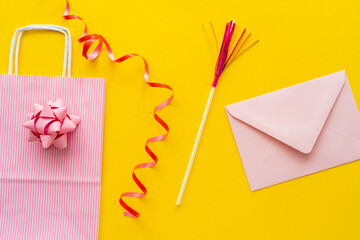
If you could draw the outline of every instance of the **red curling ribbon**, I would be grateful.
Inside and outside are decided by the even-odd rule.
[[[125,192],[121,194],[119,202],[126,212],[124,212],[124,216],[139,218],[140,214],[124,202],[123,197],[134,197],[141,198],[145,197],[147,193],[147,189],[144,185],[138,178],[135,173],[135,170],[142,168],[147,168],[157,166],[158,158],[154,152],[149,148],[149,144],[166,139],[169,132],[169,127],[157,114],[158,111],[170,104],[174,96],[174,92],[170,86],[162,83],[149,82],[149,67],[147,61],[141,56],[137,54],[128,54],[116,59],[108,42],[102,35],[96,34],[87,34],[87,25],[81,17],[74,15],[69,15],[70,9],[69,1],[66,0],[66,8],[63,15],[65,20],[77,19],[84,23],[84,31],[82,35],[78,40],[80,43],[84,43],[83,46],[82,56],[88,60],[93,60],[97,58],[102,50],[102,46],[105,45],[109,57],[112,62],[120,63],[134,57],[140,57],[143,61],[145,70],[144,75],[144,81],[151,87],[167,89],[171,91],[171,96],[165,101],[161,103],[154,108],[154,119],[167,131],[163,135],[152,137],[146,140],[145,150],[153,161],[139,164],[135,166],[132,173],[132,177],[137,186],[139,187],[142,192]],[[88,52],[92,45],[98,41],[97,46],[89,54]]]

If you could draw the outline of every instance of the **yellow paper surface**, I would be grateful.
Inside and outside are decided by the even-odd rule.
[[[298,1],[268,0],[234,1],[151,1],[71,0],[71,13],[81,16],[88,24],[90,33],[100,33],[109,40],[116,57],[129,53],[137,53],[145,57],[150,63],[150,80],[167,83],[175,89],[174,102],[160,114],[171,127],[169,139],[150,146],[160,158],[157,168],[138,171],[138,176],[150,191],[145,199],[125,199],[129,204],[141,213],[140,220],[123,217],[123,208],[117,203],[121,192],[138,190],[131,178],[131,171],[136,164],[151,160],[144,151],[145,138],[165,133],[152,118],[152,108],[170,95],[168,91],[148,87],[143,81],[143,65],[140,59],[132,59],[120,64],[111,63],[104,51],[97,61],[90,62],[81,57],[81,45],[76,42],[83,30],[81,22],[74,20],[66,21],[61,18],[66,1],[51,0],[19,1],[2,1],[0,52],[0,73],[7,73],[9,47],[12,35],[16,28],[36,23],[61,25],[69,28],[73,36],[73,76],[90,77],[103,77],[107,79],[104,146],[99,239],[311,239],[358,239],[360,234],[360,183],[359,179],[360,163],[356,162],[308,176],[252,193],[249,188],[237,149],[225,113],[224,106],[252,97],[345,69],[347,73],[356,101],[360,104],[360,2],[356,0]],[[214,47],[201,26],[212,21],[220,39],[226,22],[235,19],[238,27],[247,27],[253,34],[250,40],[260,39],[259,43],[233,63],[223,74],[219,82],[181,207],[175,204],[213,79],[215,59]],[[19,68],[21,74],[44,75],[61,75],[63,55],[63,36],[57,33],[41,32],[24,33],[21,46]]]

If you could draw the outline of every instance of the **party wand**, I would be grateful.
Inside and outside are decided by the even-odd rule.
[[[215,72],[215,76],[202,119],[198,132],[197,136],[191,155],[188,165],[187,169],[176,204],[179,206],[181,202],[185,189],[194,160],[200,140],[207,117],[212,101],[214,95],[218,80],[221,74],[224,70],[231,62],[250,48],[258,42],[258,40],[253,43],[246,48],[242,52],[241,50],[252,33],[249,33],[245,39],[244,37],[246,30],[245,28],[237,41],[232,41],[235,28],[235,21],[230,21],[226,26],[224,35],[221,47],[219,53],[216,65]],[[216,37],[214,29],[211,23],[210,23],[214,37],[216,43]],[[235,44],[232,50],[229,49]]]

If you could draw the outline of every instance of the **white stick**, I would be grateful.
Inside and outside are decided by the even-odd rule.
[[[187,169],[181,188],[177,201],[176,205],[180,205],[190,173],[193,163],[197,150],[201,137],[203,130],[207,117],[212,101],[215,90],[215,87],[212,87],[210,92],[206,107],[204,112],[202,120],[197,136],[192,152],[188,165]]]

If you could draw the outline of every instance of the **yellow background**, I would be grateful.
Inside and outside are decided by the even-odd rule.
[[[73,76],[92,77],[103,77],[107,79],[104,146],[99,239],[360,239],[360,162],[355,162],[255,192],[250,191],[238,152],[225,113],[224,106],[239,101],[344,69],[347,73],[356,101],[360,104],[360,4],[359,0],[290,1],[270,0],[266,1],[212,0],[151,1],[71,0],[71,12],[84,18],[89,27],[89,33],[100,33],[106,37],[112,46],[116,56],[134,52],[143,55],[150,63],[150,80],[170,84],[175,89],[175,97],[170,107],[163,110],[160,114],[170,126],[171,130],[168,140],[150,145],[160,158],[157,168],[138,171],[138,175],[150,191],[145,199],[125,199],[128,203],[141,213],[140,219],[123,218],[123,210],[118,201],[120,194],[125,191],[137,191],[131,176],[133,165],[150,160],[143,149],[146,138],[162,133],[162,128],[152,119],[152,108],[170,95],[168,91],[149,88],[143,81],[143,64],[138,58],[119,64],[110,63],[104,51],[97,61],[90,62],[81,57],[81,45],[75,41],[82,33],[83,25],[77,20],[66,21],[61,18],[66,1],[46,0],[1,1],[0,73],[7,73],[8,51],[12,35],[16,28],[35,23],[57,24],[69,28],[73,36]],[[215,24],[217,32],[221,35],[226,21],[236,20],[240,28],[245,26],[254,34],[251,40],[260,39],[259,44],[242,56],[224,72],[220,80],[181,207],[175,205],[178,193],[201,119],[213,77],[214,61],[214,50],[203,30],[202,24],[211,21]],[[24,34],[20,57],[20,73],[36,75],[60,75],[63,52],[63,38],[60,34],[36,32]]]

